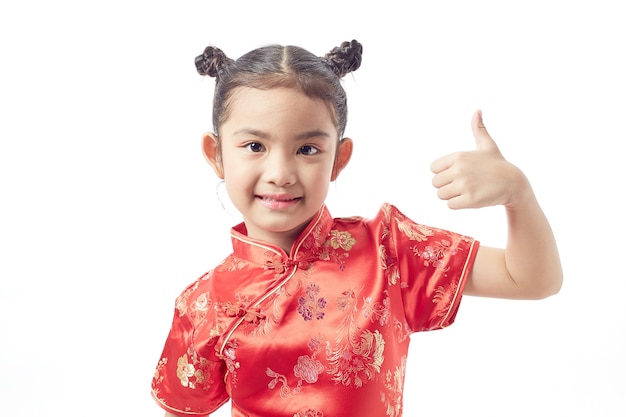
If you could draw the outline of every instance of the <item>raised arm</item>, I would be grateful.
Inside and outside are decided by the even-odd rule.
[[[433,184],[438,190],[439,198],[446,200],[450,208],[455,209],[504,205],[507,214],[508,234],[506,249],[501,249],[481,246],[465,289],[465,294],[490,297],[520,299],[541,299],[557,293],[562,286],[562,270],[556,242],[551,227],[538,202],[527,178],[521,170],[505,160],[484,126],[481,112],[477,110],[472,120],[472,129],[476,143],[476,150],[451,154],[434,161],[431,167],[434,174]]]

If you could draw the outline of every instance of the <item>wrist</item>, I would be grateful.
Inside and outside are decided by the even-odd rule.
[[[511,181],[511,193],[508,201],[504,205],[507,210],[522,210],[527,208],[531,204],[536,204],[535,195],[529,180],[523,172],[519,168],[515,168],[515,173]]]

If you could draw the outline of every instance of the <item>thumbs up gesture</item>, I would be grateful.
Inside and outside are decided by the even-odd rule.
[[[515,203],[516,198],[525,187],[529,187],[526,177],[518,168],[504,159],[497,145],[486,130],[482,117],[482,112],[479,110],[474,113],[471,124],[476,146],[475,150],[453,153],[438,159],[432,163],[431,170],[435,174],[431,183],[438,189],[437,195],[440,199],[445,200],[451,209],[476,208],[498,205],[512,207]]]

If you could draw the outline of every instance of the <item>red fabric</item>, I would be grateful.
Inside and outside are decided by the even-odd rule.
[[[179,415],[208,415],[232,398],[232,416],[264,416],[307,417],[369,415],[397,417],[402,415],[402,399],[406,359],[411,333],[446,327],[454,322],[466,279],[478,248],[478,242],[465,236],[414,223],[393,206],[385,204],[374,219],[353,218],[333,219],[324,206],[303,232],[288,255],[278,247],[246,237],[243,223],[232,230],[233,253],[217,267],[194,282],[178,297],[172,327],[152,382],[152,395],[164,409]]]

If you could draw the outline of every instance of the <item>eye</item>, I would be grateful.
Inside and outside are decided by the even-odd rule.
[[[247,149],[251,152],[255,153],[262,152],[264,149],[263,145],[257,142],[252,142],[248,144],[244,147]]]
[[[314,155],[318,153],[319,151],[320,150],[315,147],[310,145],[305,145],[301,147],[300,148],[298,151],[299,154],[308,155]]]

